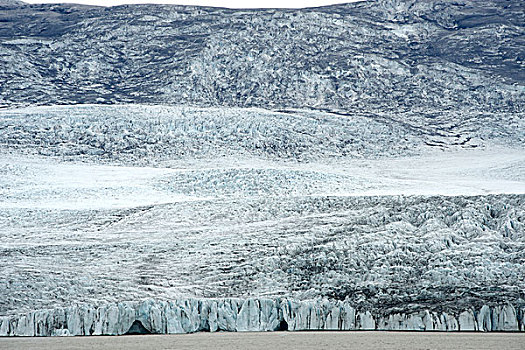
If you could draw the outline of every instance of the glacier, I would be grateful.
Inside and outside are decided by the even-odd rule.
[[[152,333],[211,331],[342,329],[523,331],[525,256],[525,152],[515,145],[524,131],[515,131],[515,137],[478,137],[478,148],[450,142],[444,151],[428,145],[410,127],[390,127],[362,116],[336,117],[327,112],[298,111],[278,112],[261,109],[184,107],[133,105],[109,106],[84,105],[32,107],[0,110],[0,271],[5,278],[0,281],[1,335],[58,335],[125,334],[135,321]],[[474,132],[466,130],[465,139]]]
[[[309,9],[237,10],[189,6],[133,5],[108,8],[70,4],[27,4],[14,0],[0,0],[0,305],[0,336],[118,335],[137,332],[156,334],[231,331],[329,330],[524,331],[525,291],[525,26],[522,1],[374,0]]]
[[[122,335],[128,333],[133,324],[138,322],[144,329],[143,333],[162,334],[190,333],[202,331],[213,332],[223,331],[244,332],[249,331],[352,330],[404,330],[429,331],[524,331],[524,321],[525,309],[517,308],[509,304],[490,306],[485,305],[479,309],[469,309],[456,313],[422,311],[409,314],[394,314],[387,316],[374,315],[368,311],[357,310],[348,303],[342,301],[314,300],[299,301],[287,299],[191,299],[168,301],[146,300],[142,302],[123,302],[95,307],[90,305],[76,305],[61,309],[35,311],[23,315],[8,317],[0,317],[0,336],[68,336],[91,335]]]
[[[522,1],[414,0],[370,0],[361,2],[306,9],[237,10],[188,6],[151,5],[119,6],[111,8],[65,4],[0,5],[0,83],[0,104],[8,106],[88,104],[159,104],[226,107],[259,107],[269,109],[298,108],[317,109],[346,113],[364,112],[401,123],[417,124],[422,132],[432,132],[419,119],[429,122],[439,122],[453,128],[458,127],[450,118],[475,119],[484,115],[499,121],[523,113],[524,47],[524,17]]]

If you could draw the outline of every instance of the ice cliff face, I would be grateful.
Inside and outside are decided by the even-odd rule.
[[[87,305],[78,305],[63,309],[37,311],[16,317],[0,317],[0,336],[66,336],[89,335],[120,335],[134,332],[161,334],[191,333],[202,331],[242,331],[314,330],[407,330],[430,331],[518,331],[524,328],[523,318],[525,310],[516,308],[509,304],[490,307],[484,306],[478,310],[469,309],[453,314],[424,311],[410,314],[395,314],[385,317],[374,315],[367,311],[358,311],[347,303],[324,300],[312,301],[296,301],[284,299],[201,299],[189,299],[163,302],[149,300],[139,303],[128,302],[94,307]]]

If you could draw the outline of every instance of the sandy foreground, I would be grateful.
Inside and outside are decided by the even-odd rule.
[[[525,333],[450,333],[386,332],[367,331],[363,332],[327,332],[279,332],[229,333],[204,333],[173,335],[100,336],[84,337],[69,337],[35,338],[28,337],[12,338],[0,338],[0,349],[93,349],[97,348],[116,349],[221,349],[395,349],[510,349],[525,350]]]

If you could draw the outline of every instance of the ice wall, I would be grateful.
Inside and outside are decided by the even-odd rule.
[[[288,330],[293,331],[308,330],[390,330],[445,331],[525,331],[524,319],[525,307],[509,305],[484,306],[480,309],[470,309],[455,313],[422,311],[409,314],[393,314],[386,316],[377,316],[368,311],[357,310],[346,302],[325,300],[299,301],[287,299],[187,299],[171,301],[160,301],[148,300],[140,302],[124,302],[96,307],[88,305],[77,305],[66,308],[36,311],[21,315],[0,317],[0,336],[121,335],[127,333],[133,323],[138,320],[148,332],[159,334],[191,333],[202,331],[269,331]]]

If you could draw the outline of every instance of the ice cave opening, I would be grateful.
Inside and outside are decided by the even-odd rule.
[[[152,332],[145,327],[144,326],[141,321],[137,320],[135,320],[129,329],[125,334],[126,335],[148,334],[152,334]]]
[[[278,330],[279,331],[287,331],[288,329],[288,324],[285,320],[281,320]]]

